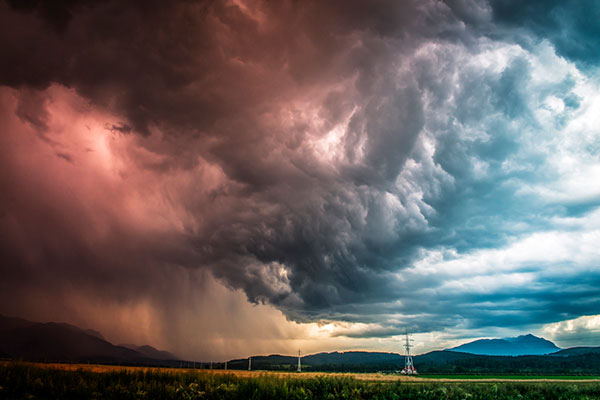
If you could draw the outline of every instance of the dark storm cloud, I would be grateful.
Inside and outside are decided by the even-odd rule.
[[[73,12],[83,5],[97,1],[95,0],[7,0],[7,3],[14,9],[24,13],[34,13],[43,18],[48,25],[50,27],[58,33],[64,32],[73,16]]]
[[[126,116],[127,123],[106,125],[109,131],[124,133],[132,129],[147,136],[154,127],[168,134],[164,144],[142,144],[161,156],[160,171],[194,168],[198,156],[218,165],[232,183],[214,194],[214,202],[223,198],[233,204],[230,214],[212,219],[203,215],[211,205],[186,200],[191,216],[207,220],[205,231],[182,240],[194,249],[183,253],[162,249],[179,264],[190,266],[213,266],[215,274],[235,287],[242,287],[253,301],[266,300],[283,307],[291,300],[289,312],[298,317],[351,299],[384,298],[385,278],[369,271],[396,269],[382,252],[413,229],[401,228],[404,233],[388,239],[378,226],[386,217],[379,210],[385,200],[382,190],[393,182],[406,159],[423,124],[421,97],[414,83],[398,89],[394,76],[397,66],[397,53],[411,50],[423,38],[458,28],[437,3],[417,7],[393,3],[355,4],[282,3],[257,5],[256,20],[237,6],[220,3],[160,3],[139,9],[132,3],[101,2],[85,4],[59,3],[55,11],[44,1],[13,11],[3,3],[1,57],[13,61],[3,65],[0,75],[3,84],[34,92],[54,82],[71,87],[98,107]],[[43,262],[68,275],[94,276],[111,264],[119,277],[138,264],[150,265],[165,261],[162,256],[144,252],[144,242],[127,249],[127,240],[114,236],[116,248],[105,252],[79,244],[77,228],[70,224],[90,217],[65,214],[54,204],[49,231],[69,230],[57,235],[66,241],[50,248]],[[343,166],[341,176],[294,149],[306,143],[312,133],[304,118],[281,127],[280,121],[289,101],[304,93],[316,104],[326,126],[333,126],[354,107],[359,107],[349,123],[350,137],[364,141],[364,161]],[[45,131],[40,91],[30,100],[21,101],[18,115]],[[264,279],[280,264],[286,267],[292,294],[274,291]],[[21,251],[6,249],[7,264],[19,265]],[[125,269],[118,260],[130,251],[136,260]],[[438,25],[425,25],[425,21],[449,18]],[[19,221],[34,226],[40,218],[23,221]],[[357,148],[348,144],[349,159]],[[372,191],[367,185],[371,182],[382,189]],[[353,230],[363,231],[364,237],[354,237]],[[320,97],[312,100],[311,91]]]
[[[0,58],[0,83],[19,92],[15,115],[49,144],[61,161],[80,166],[84,157],[75,151],[69,152],[48,135],[48,93],[55,84],[71,89],[88,103],[74,106],[82,115],[91,110],[115,117],[101,124],[108,137],[129,141],[114,154],[126,166],[117,174],[124,181],[122,192],[109,182],[90,186],[83,182],[99,178],[80,170],[73,181],[63,177],[77,173],[58,166],[51,182],[33,166],[8,154],[19,139],[7,138],[0,181],[4,192],[0,249],[5,285],[55,285],[91,287],[105,297],[120,296],[124,302],[155,290],[177,268],[205,268],[231,288],[242,289],[252,302],[270,302],[298,321],[330,320],[381,323],[383,327],[345,336],[368,337],[396,334],[409,324],[412,331],[428,331],[453,326],[459,319],[483,326],[497,324],[497,316],[485,308],[469,308],[469,302],[503,300],[520,293],[477,295],[435,293],[449,276],[417,276],[404,282],[400,275],[427,251],[450,247],[459,253],[502,246],[515,231],[510,222],[527,224],[531,232],[543,224],[544,204],[516,194],[516,183],[544,180],[536,168],[544,164],[545,154],[519,153],[524,130],[537,127],[528,90],[534,68],[525,54],[513,55],[501,70],[469,62],[487,48],[478,40],[490,31],[490,6],[468,1],[289,2],[237,3],[217,2],[40,2],[0,3]],[[577,108],[577,97],[567,79],[543,89]],[[527,320],[550,321],[549,316],[527,310],[502,322],[512,326]],[[493,18],[507,24],[508,3],[492,3]],[[507,161],[530,163],[533,169],[506,171]],[[169,298],[168,290],[157,290],[156,297]],[[390,315],[400,313],[405,317],[389,322]],[[552,25],[541,20],[532,29]],[[140,196],[130,201],[128,188]],[[540,299],[547,291],[529,292]]]
[[[596,66],[600,60],[600,55],[597,50],[600,45],[600,26],[598,22],[598,14],[600,10],[600,3],[596,1],[590,1],[583,4],[577,1],[566,1],[548,0],[522,2],[514,0],[492,0],[493,17],[495,21],[510,27],[516,27],[533,33],[540,38],[549,40],[553,43],[558,53],[562,56],[587,66]]]
[[[299,85],[304,87],[351,76],[359,71],[357,84],[365,95],[384,85],[387,63],[378,65],[367,60],[388,58],[387,51],[412,44],[401,37],[414,32],[431,35],[446,27],[422,27],[421,22],[438,16],[419,15],[412,6],[381,2],[370,5],[300,3],[259,4],[258,11],[264,13],[262,22],[253,19],[238,7],[220,2],[179,2],[175,4],[153,3],[138,7],[134,3],[95,2],[85,6],[37,2],[34,9],[40,12],[3,12],[2,57],[13,62],[3,64],[2,82],[11,86],[28,85],[42,86],[51,82],[59,82],[73,87],[102,106],[112,100],[117,111],[126,113],[138,131],[146,133],[150,124],[167,124],[179,128],[185,127],[200,132],[214,128],[219,121],[237,114],[261,110],[252,108],[288,95],[288,90]],[[45,10],[54,8],[69,15],[60,34],[47,28],[46,22],[55,23]],[[383,38],[397,39],[399,43],[393,46]],[[244,95],[256,100],[249,105]],[[360,32],[369,32],[367,37],[360,37]],[[356,40],[357,47],[349,51]]]

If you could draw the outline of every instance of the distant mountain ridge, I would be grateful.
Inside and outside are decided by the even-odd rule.
[[[513,374],[521,374],[596,375],[600,374],[600,347],[582,347],[567,349],[548,355],[498,356],[479,355],[455,351],[441,350],[413,356],[414,365],[421,374],[494,374],[498,373]],[[344,352],[320,353],[301,357],[303,371],[360,372],[396,372],[404,368],[405,356],[400,354],[357,351]],[[261,370],[273,370],[296,371],[297,357],[282,355],[269,355],[267,356],[252,356],[252,369]],[[248,358],[227,361],[231,369],[248,369]]]
[[[46,323],[38,323],[18,318],[0,316],[0,355],[5,358],[9,358],[38,361],[94,362],[107,363],[156,363],[157,360],[176,359],[173,355],[167,352],[162,352],[149,346],[140,346],[136,349],[132,349],[122,346],[116,346],[105,340],[99,332],[91,330],[85,330],[69,324],[52,322]]]
[[[576,347],[564,349],[550,355],[560,357],[565,357],[579,355],[600,354],[600,347],[585,347]]]
[[[120,344],[119,346],[125,347],[136,351],[140,353],[149,358],[161,360],[175,360],[179,358],[171,353],[166,351],[162,351],[148,345],[139,346],[131,344]]]
[[[529,334],[520,336],[500,339],[481,339],[452,348],[446,350],[450,351],[461,352],[479,355],[498,356],[512,356],[535,355],[544,355],[554,353],[562,350],[549,340]]]
[[[37,323],[18,318],[0,317],[0,358],[36,361],[59,362],[88,362],[106,364],[122,364],[176,367],[225,368],[225,362],[204,363],[185,361],[170,357],[175,355],[147,346],[125,345],[116,346],[103,339],[100,333],[63,323]],[[494,355],[480,355],[456,350],[459,346],[451,350],[434,351],[414,356],[414,365],[420,373],[492,374],[497,373],[547,374],[600,375],[600,347],[575,347],[554,352],[549,355],[524,355],[516,356]],[[303,371],[374,372],[397,372],[404,367],[405,356],[397,353],[348,351],[311,354],[301,357]],[[297,357],[290,355],[269,355],[265,356],[252,356],[252,369],[296,371]],[[520,337],[494,340],[512,344],[536,344],[551,349],[558,349],[550,341],[530,335]],[[248,369],[248,358],[227,361],[228,369]],[[463,345],[472,345],[480,340]]]
[[[317,367],[332,366],[371,365],[375,364],[382,365],[398,365],[404,362],[405,356],[395,353],[356,351],[339,352],[335,352],[325,352],[308,355],[301,357],[301,363],[306,366]],[[273,368],[278,369],[288,369],[290,365],[295,368],[297,361],[297,357],[274,354],[266,356],[252,356],[252,364],[253,368],[258,369],[264,368],[269,369]],[[228,361],[228,365],[232,368],[245,368],[248,364],[248,358],[243,359],[237,359]]]

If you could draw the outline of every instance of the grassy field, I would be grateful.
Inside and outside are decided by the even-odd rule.
[[[600,382],[600,376],[556,375],[486,375],[488,374],[480,375],[470,375],[466,374],[446,375],[440,374],[432,375],[428,375],[419,375],[419,378],[425,380],[456,380],[479,381],[537,381],[541,382],[548,381],[576,382],[581,381],[587,381]]]
[[[91,365],[83,364],[41,364],[6,362],[0,365],[0,399],[266,399],[467,399],[471,400],[484,399],[600,399],[600,380],[576,380],[571,377],[535,377],[532,381],[529,377],[477,376],[460,376],[458,381],[455,376],[441,376],[411,377],[381,374],[281,373],[277,372],[167,369]]]
[[[242,378],[255,378],[261,376],[269,376],[284,379],[300,379],[321,377],[350,378],[361,381],[378,382],[393,382],[400,381],[408,383],[412,382],[416,383],[420,382],[469,381],[483,382],[487,381],[494,382],[498,381],[551,382],[577,382],[581,381],[600,382],[600,376],[546,375],[498,375],[438,374],[410,376],[398,374],[377,373],[305,372],[299,373],[295,372],[252,370],[226,370],[216,369],[212,370],[202,369],[172,368],[161,368],[138,366],[129,366],[86,364],[46,363],[18,363],[22,365],[28,365],[40,368],[68,371],[87,371],[97,373],[105,373],[125,371],[132,372],[153,372],[188,373],[194,372],[217,375],[232,375]],[[15,364],[14,362],[0,362],[1,366]]]

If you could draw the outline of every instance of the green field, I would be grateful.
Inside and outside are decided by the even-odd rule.
[[[107,368],[105,372],[81,368],[70,370],[51,365],[9,362],[0,365],[0,399],[274,399],[282,400],[289,399],[429,399],[434,400],[533,399],[600,399],[600,382],[460,382],[442,382],[414,380],[399,380],[392,382],[379,382],[357,379],[350,376],[328,375],[287,375],[257,372],[251,375],[238,375],[234,373],[212,373],[208,371],[200,371],[118,368]]]
[[[600,376],[574,375],[503,375],[473,374],[449,374],[445,375],[441,374],[425,374],[423,375],[417,375],[421,378],[426,379],[444,379],[467,380],[552,380],[550,381],[559,380],[566,380],[570,381],[575,380],[579,380],[583,381],[588,380],[600,380]]]

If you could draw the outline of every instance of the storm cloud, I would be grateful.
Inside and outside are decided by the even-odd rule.
[[[456,328],[526,327],[594,314],[600,304],[596,241],[600,231],[598,178],[600,138],[593,110],[598,104],[597,59],[588,55],[598,36],[582,8],[572,3],[433,1],[320,2],[192,2],[40,1],[0,2],[0,80],[0,122],[0,252],[4,313],[32,314],[35,305],[23,299],[32,293],[63,293],[62,308],[82,297],[92,303],[115,302],[124,307],[149,298],[157,325],[182,326],[173,315],[194,313],[195,299],[213,279],[253,303],[273,305],[291,320],[303,323],[355,323],[365,327],[331,334],[357,338],[395,336],[403,331],[430,332]],[[195,318],[207,320],[210,307],[200,307]]]

